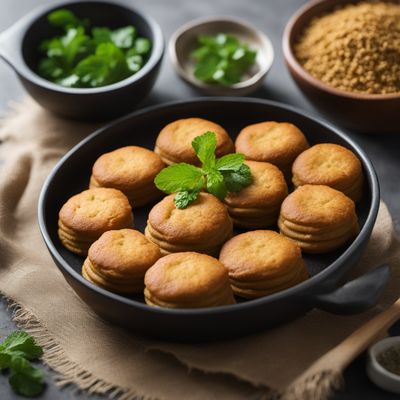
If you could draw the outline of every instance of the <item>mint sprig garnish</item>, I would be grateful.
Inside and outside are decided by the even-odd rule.
[[[42,370],[35,368],[31,365],[30,361],[37,359],[43,354],[42,348],[36,344],[32,336],[23,331],[13,331],[0,345],[0,370],[8,369],[10,372],[9,382],[15,392],[24,396],[32,397],[38,395],[42,392],[44,387],[43,382],[44,374]]]
[[[165,168],[157,175],[154,181],[158,189],[168,194],[176,193],[174,198],[175,206],[180,209],[185,208],[198,197],[199,192],[203,189],[212,194],[221,200],[225,198],[228,192],[237,192],[251,183],[252,179],[250,168],[244,162],[245,158],[243,154],[237,153],[229,154],[217,159],[215,153],[217,146],[216,134],[212,132],[207,132],[202,135],[195,138],[192,142],[192,146],[197,156],[202,164],[200,168],[186,163],[178,163]]]

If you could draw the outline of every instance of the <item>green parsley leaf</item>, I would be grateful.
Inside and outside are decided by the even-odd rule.
[[[16,393],[26,396],[31,397],[39,395],[43,390],[43,384],[44,374],[42,370],[33,367],[25,358],[19,357],[13,357],[11,364],[11,372],[9,380],[10,384]]]
[[[245,159],[244,155],[240,153],[231,153],[233,154],[228,154],[223,156],[217,160],[216,164],[216,168],[220,171],[237,171],[242,165]]]
[[[119,48],[123,49],[127,49],[132,47],[134,43],[134,41],[136,34],[136,30],[134,26],[127,26],[118,29],[111,32],[111,39],[114,44]]]
[[[126,55],[126,62],[128,67],[130,71],[135,72],[139,71],[143,65],[144,63],[143,56],[138,54],[137,53],[135,49],[129,49]]]
[[[93,42],[94,40],[95,44],[106,43],[111,41],[111,29],[104,27],[94,27],[91,32],[92,32]]]
[[[16,355],[31,360],[39,358],[43,353],[42,348],[36,344],[32,336],[27,333],[23,331],[15,331],[6,338],[0,346],[0,352],[10,354],[14,356]]]
[[[149,53],[149,52],[151,48],[151,43],[149,39],[145,38],[137,38],[134,45],[134,48],[137,53],[137,54],[141,54],[141,55]]]
[[[191,192],[201,190],[204,181],[203,178],[203,171],[200,169],[192,165],[184,163],[177,163],[163,169],[156,177],[154,181],[157,188],[164,192],[169,194],[174,192],[187,191]]]
[[[44,40],[39,44],[39,50],[46,56],[38,62],[38,73],[44,78],[66,87],[80,87],[87,88],[104,86],[120,81],[137,72],[143,67],[151,50],[151,41],[143,37],[137,37],[136,27],[130,25],[113,30],[107,27],[94,27],[88,31],[88,21],[78,19],[70,10],[60,9],[48,14],[50,24],[63,28],[65,34]]]
[[[200,35],[198,38],[199,47],[192,52],[192,57],[196,62],[194,72],[194,76],[198,79],[208,83],[217,83],[228,86],[240,82],[243,76],[255,62],[256,58],[256,51],[251,50],[247,44],[241,42],[234,36],[222,33],[213,36],[207,35]]]
[[[192,142],[192,146],[197,156],[202,163],[204,169],[209,169],[214,167],[216,158],[215,153],[217,145],[216,135],[212,132],[207,132],[202,135],[195,138]]]
[[[66,9],[59,9],[50,13],[47,18],[50,24],[57,27],[65,28],[69,26],[70,27],[75,27],[81,24],[81,21],[70,11]]]
[[[252,182],[252,178],[250,168],[246,164],[242,164],[238,170],[234,170],[222,171],[221,172],[224,178],[224,182],[228,191],[231,192],[238,192],[244,187],[248,186]]]
[[[197,199],[198,195],[200,191],[198,190],[194,190],[190,191],[184,190],[186,191],[181,191],[177,192],[174,198],[174,202],[176,207],[179,209],[183,209],[187,207],[190,203]]]
[[[215,196],[221,200],[223,200],[226,196],[228,191],[226,186],[224,182],[224,177],[221,172],[217,171],[210,171],[207,175],[207,180],[206,187],[207,191]]]
[[[16,393],[26,396],[37,396],[44,390],[43,382],[44,374],[42,370],[34,368],[29,361],[39,358],[43,353],[42,348],[36,344],[34,340],[30,335],[23,331],[15,331],[6,338],[0,346],[0,370],[5,369],[10,369],[10,376],[9,380],[10,384]]]

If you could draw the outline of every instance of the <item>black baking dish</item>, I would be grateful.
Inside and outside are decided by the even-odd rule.
[[[105,319],[126,327],[133,331],[175,340],[201,340],[232,337],[262,330],[300,316],[315,307],[336,313],[348,314],[362,311],[376,304],[389,277],[388,266],[383,266],[339,288],[340,281],[361,256],[371,234],[377,215],[380,197],[378,181],[373,166],[363,151],[345,135],[331,125],[294,108],[277,103],[257,99],[213,98],[203,98],[197,100],[177,102],[143,109],[118,120],[95,132],[76,146],[58,162],[43,186],[38,207],[40,229],[47,246],[55,262],[67,281],[80,297],[98,314]],[[295,124],[304,132],[311,144],[328,142],[340,144],[352,150],[361,159],[365,177],[365,186],[362,200],[357,207],[361,229],[356,239],[345,248],[323,255],[304,255],[311,278],[297,286],[269,296],[228,306],[205,309],[165,309],[146,306],[141,296],[125,297],[99,288],[84,279],[80,273],[83,259],[71,253],[62,246],[57,235],[58,212],[64,202],[71,196],[87,188],[92,166],[97,157],[106,152],[125,145],[134,144],[152,149],[157,135],[162,127],[173,120],[186,117],[201,117],[220,123],[234,138],[245,125],[266,120],[287,121]],[[136,228],[143,232],[150,206],[134,210]]]

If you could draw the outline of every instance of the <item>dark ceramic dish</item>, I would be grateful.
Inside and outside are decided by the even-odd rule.
[[[293,79],[303,93],[313,104],[317,108],[327,116],[344,127],[360,133],[399,133],[400,119],[399,113],[400,105],[400,93],[383,95],[375,94],[365,94],[343,91],[328,85],[315,78],[300,65],[294,54],[293,47],[306,26],[316,17],[331,11],[337,7],[356,2],[352,0],[315,0],[307,3],[294,14],[286,26],[283,37],[283,50],[286,63]],[[392,2],[399,3],[399,0],[392,0]]]
[[[107,119],[124,114],[134,108],[149,92],[153,86],[157,77],[164,50],[164,41],[160,27],[153,19],[137,11],[115,3],[91,0],[78,2],[52,4],[36,9],[18,21],[5,31],[0,34],[0,56],[14,69],[25,88],[36,101],[51,111],[70,118],[90,120]],[[42,78],[35,72],[40,56],[38,50],[39,42],[60,33],[47,22],[47,15],[52,11],[59,8],[66,8],[82,18],[88,18],[94,26],[104,26],[115,28],[130,24],[137,27],[139,34],[150,39],[152,43],[151,53],[146,63],[141,70],[124,80],[111,85],[97,88],[65,88]]]
[[[375,305],[384,288],[389,275],[388,267],[384,266],[345,285],[338,288],[343,277],[360,257],[371,233],[377,214],[379,203],[379,187],[375,172],[365,153],[353,142],[335,128],[291,107],[268,101],[254,99],[216,98],[203,98],[198,100],[178,102],[144,109],[123,118],[97,131],[72,149],[57,165],[47,179],[41,193],[38,212],[40,228],[47,246],[55,262],[68,282],[80,297],[105,319],[127,327],[134,331],[169,339],[186,340],[200,340],[231,337],[258,331],[298,317],[315,307],[332,312],[345,314],[359,312]],[[71,253],[62,246],[57,235],[58,212],[64,202],[71,196],[87,188],[93,162],[102,154],[119,147],[134,144],[152,149],[160,129],[170,121],[191,116],[207,118],[221,124],[235,137],[245,125],[265,120],[289,121],[297,125],[304,132],[311,143],[332,142],[346,146],[358,155],[363,165],[366,182],[362,201],[358,207],[361,231],[357,238],[347,247],[325,255],[306,255],[305,259],[311,276],[309,280],[291,288],[270,296],[233,305],[206,309],[166,309],[150,307],[143,303],[143,296],[124,297],[99,288],[84,279],[80,273],[83,259]],[[151,205],[134,210],[136,227],[143,232]]]

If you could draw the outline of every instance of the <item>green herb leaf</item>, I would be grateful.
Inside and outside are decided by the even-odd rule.
[[[97,44],[111,42],[111,29],[104,27],[94,27],[92,30],[92,34],[93,40],[95,42],[96,46]]]
[[[21,394],[21,395],[31,397],[39,395],[43,390],[43,382],[44,374],[42,370],[32,367],[30,363],[25,358],[19,357],[13,357],[11,364],[11,372],[9,380],[10,384],[16,393]]]
[[[149,39],[145,38],[137,38],[135,42],[134,47],[135,51],[140,55],[149,53],[149,52],[151,48],[151,43]]]
[[[10,354],[10,355],[23,357],[29,360],[38,359],[43,353],[42,348],[36,344],[32,336],[27,333],[23,331],[15,331],[6,338],[0,346],[0,352]]]
[[[11,370],[9,382],[16,393],[26,396],[38,396],[43,390],[43,380],[44,374],[42,370],[32,367],[29,361],[39,358],[43,353],[42,348],[36,344],[34,340],[30,335],[23,331],[15,331],[6,338],[0,346],[0,370],[7,369]]]
[[[168,194],[176,192],[186,191],[190,192],[194,191],[198,191],[202,188],[204,180],[203,179],[203,171],[200,169],[192,165],[184,163],[178,163],[165,168],[156,176],[154,181],[157,188]]]
[[[200,35],[198,38],[199,47],[192,52],[192,56],[196,63],[194,71],[194,75],[198,79],[208,83],[218,83],[224,85],[231,85],[240,82],[245,72],[255,63],[256,55],[256,51],[251,50],[247,44],[239,42],[237,38],[231,35],[221,33],[214,36],[206,35]]]
[[[216,164],[216,168],[220,171],[236,171],[242,166],[245,159],[244,155],[240,153],[231,153],[233,154],[229,154],[225,155],[217,160]]]
[[[183,209],[187,207],[190,203],[197,199],[200,190],[194,190],[190,191],[186,190],[185,191],[181,191],[177,192],[174,198],[174,202],[176,207],[179,209]]]
[[[228,191],[226,186],[224,182],[224,176],[218,171],[210,171],[207,175],[207,180],[206,187],[207,191],[215,196],[221,200],[223,200],[226,196]]]
[[[248,186],[252,182],[252,178],[250,169],[246,164],[242,164],[238,170],[233,170],[221,171],[224,178],[224,182],[228,191],[231,192],[238,192],[244,187]]]
[[[133,46],[136,33],[136,31],[135,27],[131,26],[127,26],[118,29],[111,32],[111,39],[112,41],[118,48],[125,49],[131,48]]]
[[[130,71],[135,72],[139,71],[143,65],[144,61],[142,55],[137,54],[136,50],[134,49],[129,49],[126,55],[126,62],[128,67]]]
[[[207,132],[202,135],[195,138],[192,142],[192,146],[197,156],[202,163],[203,168],[207,170],[212,168],[215,166],[215,162],[216,158],[215,153],[217,145],[216,135],[212,132]]]
[[[60,9],[48,15],[49,22],[53,25],[63,28],[65,33],[62,35],[44,40],[40,44],[39,49],[41,53],[45,54],[45,58],[38,61],[38,73],[46,79],[66,87],[98,87],[108,85],[122,80],[139,71],[143,66],[151,49],[151,41],[143,37],[137,38],[136,28],[131,25],[113,30],[107,27],[93,27],[90,32],[86,29],[88,24],[87,20],[79,20],[70,10]]]
[[[81,24],[81,21],[70,11],[66,9],[59,9],[50,13],[47,18],[50,24],[54,26],[64,28],[69,26],[70,27],[75,27]]]

